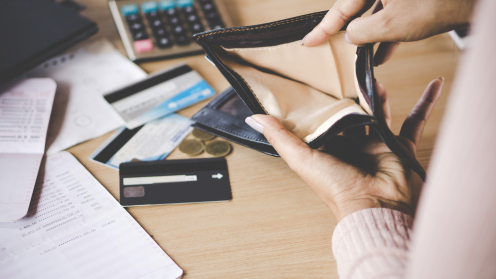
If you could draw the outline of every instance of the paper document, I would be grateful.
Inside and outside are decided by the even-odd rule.
[[[190,124],[194,123],[189,118],[176,114],[172,114],[156,120],[132,130],[122,128],[118,130],[101,146],[89,157],[93,160],[119,170],[120,163],[129,162],[134,159],[145,161],[163,160],[181,143],[184,138],[190,134],[193,129]]]
[[[182,271],[127,212],[87,170],[67,151],[46,157],[45,171],[40,175],[36,185],[28,215],[15,223],[4,223],[0,225],[0,278],[86,278],[181,278]]]
[[[26,215],[45,148],[45,144],[48,126],[56,89],[56,83],[50,78],[36,78],[17,81],[5,86],[0,89],[0,222],[12,222],[21,218]]]
[[[70,50],[44,63],[27,73],[29,77],[49,77],[54,79],[58,85],[53,114],[47,141],[47,153],[52,154],[77,144],[97,137],[123,126],[124,122],[104,99],[102,95],[146,77],[146,73],[136,65],[123,56],[106,40],[102,40],[94,42],[86,43]]]

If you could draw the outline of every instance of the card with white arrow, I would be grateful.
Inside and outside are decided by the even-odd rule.
[[[209,158],[205,159],[168,160],[162,161],[138,162],[124,163],[119,166],[120,180],[120,203],[124,206],[152,205],[163,204],[192,203],[206,202],[229,201],[232,197],[226,160],[223,158]]]

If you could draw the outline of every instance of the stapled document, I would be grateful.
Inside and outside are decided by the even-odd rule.
[[[48,126],[57,84],[50,78],[33,78],[14,82],[0,89],[0,222],[13,222],[26,215],[40,165],[44,152]]]

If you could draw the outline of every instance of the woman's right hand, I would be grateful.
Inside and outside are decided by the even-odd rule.
[[[319,25],[314,28],[304,39],[303,45],[310,47],[322,44],[349,22],[346,31],[346,38],[348,42],[357,45],[369,43],[383,42],[377,51],[374,62],[376,66],[386,62],[401,41],[415,41],[455,29],[467,28],[473,8],[476,0],[378,0],[374,8],[373,15],[358,17],[370,8],[376,0],[337,0]]]

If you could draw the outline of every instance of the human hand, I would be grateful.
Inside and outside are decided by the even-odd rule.
[[[371,43],[382,42],[377,50],[374,60],[376,66],[386,62],[390,57],[401,41],[415,41],[455,29],[467,28],[473,8],[476,0],[378,0],[372,14],[368,16],[358,17],[365,12],[374,4],[375,0],[338,0],[328,12],[320,24],[315,27],[304,39],[303,45],[310,47],[322,44],[349,22],[346,31],[345,39],[350,43],[357,45]]]
[[[290,132],[286,130],[279,120],[272,116],[264,115],[254,115],[245,120],[252,127],[263,134],[289,166],[294,171],[313,189],[333,213],[338,221],[349,214],[362,209],[378,207],[384,207],[398,210],[407,214],[412,214],[411,209],[411,172],[376,134],[354,138],[347,138],[343,136],[337,136],[328,144],[319,150],[311,148]],[[436,79],[431,82],[418,102],[404,122],[398,140],[415,155],[416,147],[420,139],[426,122],[440,94],[444,79]],[[383,104],[386,121],[390,126],[390,112],[386,93],[382,85],[377,83],[378,92]]]

